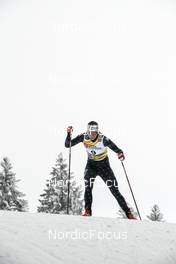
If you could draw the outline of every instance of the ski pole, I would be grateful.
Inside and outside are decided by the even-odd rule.
[[[70,177],[71,163],[71,133],[70,131],[70,135],[69,150],[69,162],[68,177],[68,188],[67,203],[67,214],[69,214],[69,203],[70,189]],[[71,131],[72,130],[72,126],[70,126]]]
[[[136,207],[140,220],[142,220],[140,215],[138,207],[133,193],[129,180],[127,174],[123,161],[121,161],[122,166],[127,180],[131,193]]]

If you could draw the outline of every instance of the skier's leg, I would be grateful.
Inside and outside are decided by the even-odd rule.
[[[95,179],[96,175],[96,174],[95,170],[94,170],[88,166],[86,166],[84,175],[85,189],[84,197],[85,203],[85,210],[89,209],[91,213],[92,200],[93,200],[92,196],[92,192]]]
[[[120,192],[118,187],[118,183],[112,170],[110,166],[107,166],[101,169],[101,171],[100,176],[106,184],[115,198],[118,202],[120,206],[122,209],[127,214],[128,211],[130,210],[124,198]]]

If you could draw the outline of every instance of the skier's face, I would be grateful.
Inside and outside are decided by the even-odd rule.
[[[93,140],[96,138],[98,133],[95,131],[90,131],[89,134],[90,139]]]
[[[98,133],[98,125],[88,125],[87,129],[87,133],[88,133],[90,139],[93,140],[97,137]]]

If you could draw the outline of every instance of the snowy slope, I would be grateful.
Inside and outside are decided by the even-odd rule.
[[[120,264],[146,264],[150,263],[161,264],[176,264],[176,224],[150,222],[146,221],[124,220],[120,220],[108,218],[91,217],[89,218],[78,216],[53,215],[47,214],[8,212],[0,211],[0,264],[55,264],[64,263],[69,264],[74,263],[81,264],[86,263],[93,264],[97,263]]]

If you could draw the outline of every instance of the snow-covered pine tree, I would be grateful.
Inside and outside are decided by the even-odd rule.
[[[41,199],[39,199],[40,204],[42,204],[37,208],[38,212],[42,212],[60,214],[66,214],[67,208],[68,174],[68,168],[67,164],[63,158],[63,156],[61,152],[56,159],[56,163],[52,170],[50,174],[51,176],[50,180],[46,179],[46,188],[44,189],[44,193],[40,195]],[[82,212],[83,207],[82,190],[82,186],[78,185],[77,184],[72,173],[71,172],[70,191],[70,206],[69,210],[70,214],[80,215]]]
[[[16,174],[12,172],[12,166],[8,158],[6,156],[1,163],[2,168],[3,168],[2,172],[0,172],[0,210],[9,210],[22,211],[24,212],[28,210],[28,204],[27,200],[25,200],[22,198],[26,195],[25,194],[19,191],[16,183],[20,181],[21,180],[16,180],[15,175]]]
[[[41,199],[39,199],[39,201],[41,204],[38,208],[38,212],[42,212],[51,213],[53,212],[54,202],[55,204],[55,197],[57,197],[57,193],[56,193],[54,188],[53,187],[50,183],[50,180],[46,180],[46,188],[44,189],[44,193],[40,195]]]
[[[159,206],[156,204],[155,203],[151,209],[151,211],[150,215],[147,216],[147,218],[153,221],[161,221],[159,222],[164,221],[163,219],[163,215],[160,210]]]
[[[127,218],[127,217],[124,211],[123,211],[120,207],[117,213],[117,218],[123,219]]]

